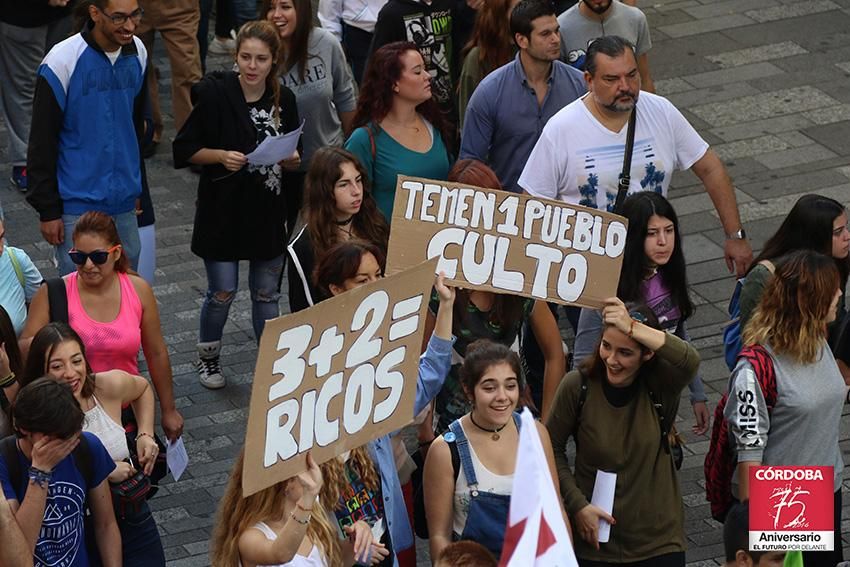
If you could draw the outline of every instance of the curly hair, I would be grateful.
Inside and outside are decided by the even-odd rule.
[[[238,541],[243,533],[259,522],[279,518],[283,512],[288,483],[298,481],[293,478],[243,498],[242,488],[244,455],[244,446],[235,462],[217,514],[217,520],[211,540],[211,566],[216,567],[233,567],[240,564]],[[330,523],[327,512],[320,501],[315,504],[310,519],[306,535],[315,546],[319,547],[328,565],[342,565],[342,554],[337,535],[337,531]]]
[[[327,510],[334,510],[341,506],[340,497],[346,490],[349,484],[345,469],[346,463],[340,458],[334,458],[321,465],[324,482],[319,498],[323,508]],[[380,487],[380,480],[377,470],[365,445],[351,450],[349,454],[348,464],[361,478],[366,488],[372,492],[377,492]]]
[[[421,54],[415,43],[403,41],[386,44],[374,52],[370,57],[364,74],[354,120],[353,127],[371,127],[382,121],[392,109],[395,97],[393,87],[401,77],[403,70],[401,58],[406,52],[413,51]],[[417,106],[416,110],[440,132],[445,143],[449,144],[453,138],[449,127],[435,100],[431,98]]]
[[[514,42],[510,29],[510,13],[513,0],[488,0],[481,5],[477,12],[470,40],[464,48],[461,57],[462,61],[474,47],[478,47],[478,61],[484,72],[484,76],[499,67],[509,62],[514,57]]]
[[[353,236],[372,242],[384,251],[388,247],[389,227],[383,216],[379,211],[368,185],[368,177],[364,168],[355,155],[343,148],[328,146],[318,150],[311,159],[304,186],[304,222],[309,232],[314,253],[314,257],[319,258],[340,240],[336,222],[336,203],[334,191],[335,184],[340,179],[342,164],[351,163],[359,172],[363,181],[363,192],[361,208],[352,220]]]
[[[827,335],[826,325],[832,301],[839,289],[840,277],[834,259],[823,254],[806,250],[798,250],[788,255],[777,267],[774,277],[770,279],[752,316],[743,331],[743,345],[768,344],[776,354],[786,355],[802,365],[815,362]]]

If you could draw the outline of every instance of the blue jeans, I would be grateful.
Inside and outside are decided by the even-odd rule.
[[[256,0],[232,0],[232,6],[235,25],[235,29],[238,31],[241,26],[247,22],[256,20],[258,16],[257,11],[257,4]]]
[[[138,511],[128,512],[122,517],[118,517],[117,520],[122,540],[123,567],[161,567],[165,565],[164,551],[157,527],[147,502],[143,502]]]
[[[113,216],[122,246],[123,253],[127,256],[134,271],[138,271],[138,264],[141,248],[136,212],[130,211]],[[73,233],[75,224],[81,215],[65,215],[61,216],[64,224],[64,242],[55,248],[60,277],[76,271],[77,267],[71,260],[68,253],[73,246]]]
[[[201,309],[200,322],[200,342],[220,341],[230,308],[238,287],[239,261],[222,261],[204,260],[208,282],[208,289]],[[279,302],[284,259],[283,255],[269,260],[249,260],[249,286],[252,303],[252,320],[255,337],[259,342],[266,320],[273,319],[279,316]]]

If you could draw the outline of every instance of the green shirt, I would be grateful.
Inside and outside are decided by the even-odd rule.
[[[612,528],[609,542],[601,544],[598,551],[576,534],[574,540],[576,554],[580,559],[607,562],[633,562],[685,550],[682,497],[673,459],[662,447],[659,419],[646,386],[651,386],[662,404],[662,411],[669,423],[674,421],[680,394],[696,373],[700,360],[699,354],[691,345],[667,333],[664,345],[655,353],[656,365],[652,373],[641,378],[632,398],[622,407],[616,407],[609,402],[600,379],[589,378],[587,397],[578,423],[576,419],[582,379],[578,371],[569,372],[559,386],[546,424],[551,437],[564,505],[571,517],[590,502],[597,470],[617,473],[613,515],[617,522]],[[575,438],[578,446],[574,473],[570,468],[566,452],[569,437]]]

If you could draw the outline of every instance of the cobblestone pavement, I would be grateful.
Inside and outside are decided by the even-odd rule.
[[[724,159],[735,182],[743,221],[757,249],[800,195],[813,191],[850,203],[850,0],[641,0],[652,29],[651,66],[659,93],[669,97]],[[224,337],[223,361],[229,387],[216,392],[201,388],[193,369],[199,310],[206,284],[201,262],[189,250],[197,177],[188,171],[172,169],[169,141],[174,129],[170,126],[156,156],[148,161],[148,173],[157,215],[158,268],[155,290],[174,370],[176,402],[186,419],[185,438],[191,464],[180,483],[166,482],[152,503],[170,565],[180,567],[208,565],[208,541],[216,509],[233,460],[243,442],[256,348],[251,329],[249,300],[244,277]],[[721,357],[720,328],[726,319],[725,306],[734,284],[722,260],[723,234],[709,199],[692,173],[676,173],[670,195],[681,218],[693,296],[699,307],[689,329],[703,356],[702,371],[713,409],[729,375]],[[709,439],[689,434],[693,418],[685,400],[679,426],[688,439],[687,456],[680,476],[684,497],[689,566],[722,564],[722,533],[710,516],[704,497],[702,463]],[[8,241],[26,249],[46,276],[53,274],[49,247],[40,239],[36,216],[17,191],[5,188],[0,194],[6,216]],[[164,95],[169,87],[169,69],[160,47],[154,57],[160,68]],[[844,546],[850,542],[850,516],[845,497]],[[842,423],[842,447],[848,452],[848,420]],[[4,151],[0,151],[0,168],[5,176],[10,169]],[[224,58],[210,59],[210,66],[227,66]],[[0,123],[0,145],[6,146],[5,126]]]

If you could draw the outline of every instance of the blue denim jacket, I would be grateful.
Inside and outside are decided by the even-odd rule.
[[[390,435],[385,435],[368,443],[368,449],[381,477],[381,487],[387,525],[390,535],[394,554],[414,545],[413,533],[409,521],[396,466]],[[415,396],[414,415],[419,414],[436,395],[442,386],[451,366],[452,348],[454,340],[446,340],[432,335],[425,353],[420,357],[418,378]],[[398,559],[394,557],[394,566],[398,566]]]

